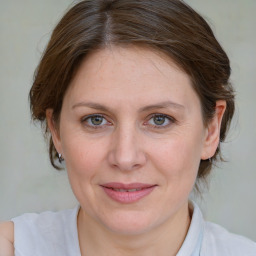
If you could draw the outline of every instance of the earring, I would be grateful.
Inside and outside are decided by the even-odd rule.
[[[60,165],[64,160],[64,158],[63,158],[61,153],[58,153],[58,158]]]
[[[211,163],[212,163],[212,159],[210,158],[207,160]]]

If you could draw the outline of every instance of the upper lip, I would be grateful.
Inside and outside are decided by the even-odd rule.
[[[156,184],[152,184],[138,183],[131,183],[127,184],[116,182],[109,182],[111,183],[106,183],[101,185],[102,187],[116,189],[122,189],[126,190],[133,189],[142,189],[149,188],[155,186],[156,186]]]

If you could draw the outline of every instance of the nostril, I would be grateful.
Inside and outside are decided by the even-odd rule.
[[[135,152],[132,154],[130,154],[126,152],[111,152],[108,158],[109,162],[112,167],[113,168],[118,169],[124,171],[128,171],[135,170],[140,168],[144,165],[146,161],[146,157],[145,156],[144,157],[142,151],[141,153]]]
[[[108,158],[109,163],[113,168],[117,168],[124,171],[129,171],[137,169],[144,165],[146,161],[146,159],[143,149],[142,145],[140,142],[140,138],[138,133],[137,135],[134,125],[131,125],[132,122],[122,123],[122,128],[121,126],[117,129],[113,135],[111,142],[110,147]]]

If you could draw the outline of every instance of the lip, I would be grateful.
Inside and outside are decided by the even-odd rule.
[[[108,183],[101,185],[101,186],[106,194],[108,196],[115,201],[125,204],[133,203],[138,201],[150,194],[156,187],[158,185],[154,184],[136,183],[134,183],[126,184],[114,182],[110,183]],[[127,191],[127,190],[131,190],[132,191]]]

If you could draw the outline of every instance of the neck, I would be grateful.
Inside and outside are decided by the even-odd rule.
[[[152,256],[158,255],[165,256],[173,256],[177,254],[186,236],[191,220],[187,202],[177,213],[165,222],[155,228],[148,231],[133,235],[117,234],[107,229],[99,223],[94,220],[81,209],[78,216],[78,230],[80,247],[82,256],[100,255],[109,256]]]

